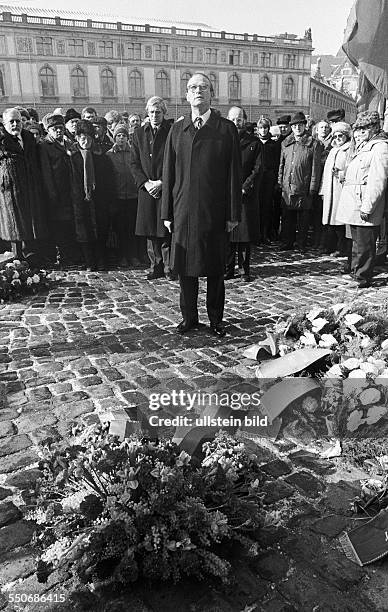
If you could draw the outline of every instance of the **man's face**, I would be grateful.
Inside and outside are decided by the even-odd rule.
[[[120,146],[123,147],[128,142],[128,138],[126,134],[122,133],[120,133],[115,136],[115,143]]]
[[[22,126],[22,120],[19,111],[15,110],[10,111],[4,115],[3,120],[4,127],[7,132],[13,136],[19,136],[21,132]]]
[[[323,139],[325,139],[328,135],[330,133],[330,129],[329,125],[326,121],[322,121],[318,123],[317,128],[317,134],[318,138]]]
[[[234,107],[229,110],[227,118],[235,124],[236,128],[240,131],[244,128],[246,122],[244,118],[243,111],[243,110],[236,107]]]
[[[208,110],[210,106],[211,96],[210,86],[210,82],[204,76],[197,74],[190,78],[187,85],[187,92],[186,99],[190,104],[192,108],[199,108],[202,114]]]
[[[140,117],[136,115],[132,115],[129,119],[129,127],[134,128],[140,127],[141,123]]]
[[[57,126],[52,126],[48,128],[48,133],[51,138],[58,141],[62,141],[63,140],[64,132],[64,125],[55,125]]]
[[[290,125],[288,124],[279,124],[278,126],[280,130],[280,135],[283,136],[287,136],[291,131]]]
[[[96,120],[96,114],[92,112],[87,112],[87,111],[83,113],[83,119],[84,119],[88,120],[92,122],[95,118]]]
[[[306,127],[306,124],[303,122],[300,122],[293,124],[291,127],[293,133],[296,138],[302,136],[305,131]]]
[[[79,145],[82,149],[90,149],[92,144],[92,137],[88,134],[83,134],[85,133],[78,135],[77,134],[76,139]]]
[[[155,127],[159,126],[162,122],[164,117],[164,113],[160,106],[158,104],[154,104],[147,109],[148,115],[150,119],[150,123],[152,127]]]
[[[94,124],[95,136],[96,139],[101,139],[104,137],[105,133],[105,129],[102,125],[98,124]]]
[[[70,119],[66,124],[66,128],[71,134],[75,134],[76,127],[79,121],[79,119],[77,118],[72,118],[74,119]]]

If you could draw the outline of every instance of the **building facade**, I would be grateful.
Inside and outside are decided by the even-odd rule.
[[[275,120],[280,115],[300,110],[309,113],[310,101],[310,70],[312,46],[311,35],[307,30],[303,39],[288,34],[272,37],[176,27],[130,24],[64,17],[60,11],[40,11],[34,8],[31,15],[24,14],[25,9],[12,8],[12,13],[2,10],[0,5],[0,103],[2,108],[19,104],[36,107],[41,116],[56,107],[74,107],[79,109],[87,105],[94,106],[100,115],[111,109],[135,111],[143,114],[146,100],[153,95],[159,95],[167,100],[170,117],[178,117],[188,110],[185,95],[187,82],[194,71],[204,71],[212,82],[215,94],[214,104],[224,115],[231,104],[240,104],[246,109],[249,119],[255,121],[261,114]]]
[[[356,117],[357,113],[356,103],[353,97],[345,92],[339,91],[331,85],[318,78],[311,78],[310,115],[316,121],[321,119],[325,119],[328,111],[341,108],[345,110],[345,120],[349,123],[353,123]]]

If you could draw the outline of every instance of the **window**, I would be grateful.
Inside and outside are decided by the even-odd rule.
[[[53,69],[48,66],[44,66],[39,72],[40,81],[41,85],[42,97],[55,97],[55,75]]]
[[[277,55],[274,54],[272,57],[273,57],[273,66],[276,67],[277,67]]]
[[[220,55],[220,60],[222,63],[226,63],[227,59],[225,50],[224,52],[223,50]]]
[[[168,60],[168,47],[169,46],[160,44],[161,45],[156,45],[155,50],[155,60],[160,61],[167,62]]]
[[[295,68],[296,64],[296,55],[286,54],[284,58],[284,67],[287,68]]]
[[[143,98],[142,74],[137,70],[133,70],[129,76],[129,96],[133,98]]]
[[[182,47],[181,50],[181,61],[184,62],[193,63],[193,48],[191,47]]]
[[[250,64],[249,63],[249,54],[247,52],[243,52],[242,59],[244,65]]]
[[[253,53],[253,57],[252,62],[254,65],[258,65],[258,53]]]
[[[152,47],[147,45],[145,48],[145,59],[152,59]]]
[[[133,60],[137,60],[141,59],[141,44],[139,43],[130,43],[128,46],[128,58]]]
[[[271,99],[271,85],[269,77],[265,75],[260,78],[259,87],[259,94],[260,100],[266,100],[266,101]]]
[[[260,59],[260,63],[262,67],[270,67],[271,63],[271,54],[269,53],[261,53]]]
[[[71,89],[73,97],[77,97],[84,98],[87,96],[87,80],[84,71],[78,66],[72,70],[71,75]]]
[[[60,40],[56,42],[57,50],[58,55],[66,55],[66,47],[65,42],[64,40]]]
[[[36,43],[37,53],[39,55],[45,55],[43,56],[53,55],[53,51],[52,38],[50,37],[39,37],[36,39]]]
[[[100,41],[99,46],[99,55],[100,57],[109,58],[113,58],[113,42],[111,41]]]
[[[187,89],[187,84],[191,77],[192,76],[190,72],[184,72],[181,76],[181,96],[182,98],[186,97]]]
[[[108,68],[101,70],[101,88],[103,97],[111,98],[115,97],[116,93],[116,80],[114,74],[112,70]]]
[[[214,73],[210,73],[209,75],[209,79],[212,85],[213,91],[215,97],[218,97],[218,87],[217,78],[215,74]]]
[[[169,78],[166,72],[162,70],[157,73],[156,78],[156,95],[162,98],[170,98],[170,83]]]
[[[238,51],[231,51],[229,55],[229,65],[239,65],[240,63],[240,52]]]
[[[69,55],[74,57],[79,57],[83,56],[84,52],[83,47],[83,40],[74,39],[70,39],[68,43]]]
[[[295,86],[294,81],[292,77],[287,77],[285,81],[284,88],[284,97],[286,101],[295,101]]]
[[[207,48],[206,51],[205,60],[207,64],[213,64],[217,63],[217,50],[212,48]]]
[[[88,41],[87,44],[87,50],[88,56],[95,56],[96,54],[96,46],[95,42],[91,41]]]
[[[0,96],[3,97],[6,95],[5,90],[5,84],[4,80],[3,71],[4,70],[0,69]]]
[[[239,76],[235,73],[233,73],[229,78],[229,99],[234,100],[239,100],[240,98],[241,93],[240,89],[240,80]]]
[[[315,103],[316,97],[316,88],[314,87],[312,91],[312,103]]]
[[[197,49],[197,62],[203,62],[203,50],[201,49]]]
[[[17,39],[17,52],[20,53],[32,53],[32,42],[31,38],[19,37]]]

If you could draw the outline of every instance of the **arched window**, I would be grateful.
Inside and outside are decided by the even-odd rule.
[[[106,68],[101,71],[101,86],[102,96],[108,98],[112,98],[116,96],[116,81],[115,76],[112,70],[108,68]]]
[[[5,96],[5,86],[3,72],[4,71],[0,70],[0,96]]]
[[[316,90],[315,86],[312,90],[312,103],[315,103],[316,99]]]
[[[236,73],[233,73],[229,78],[229,99],[235,100],[239,100],[241,96],[240,78],[239,77]]]
[[[209,79],[212,85],[214,97],[218,97],[218,84],[216,75],[214,73],[210,73],[209,75]]]
[[[72,70],[71,75],[71,89],[73,97],[87,97],[87,82],[85,72],[78,66]]]
[[[55,74],[52,68],[45,66],[39,72],[40,81],[41,85],[42,97],[51,97],[55,96]]]
[[[157,72],[156,79],[156,95],[162,98],[170,98],[170,82],[168,74],[164,70]]]
[[[187,84],[191,77],[192,76],[190,72],[184,72],[181,76],[181,97],[184,98],[186,97],[187,89]]]
[[[327,92],[325,92],[324,95],[324,105],[327,106]]]
[[[129,75],[129,96],[133,98],[143,98],[143,86],[142,77],[141,73],[137,70],[133,70]]]
[[[294,81],[292,77],[287,77],[284,84],[284,99],[287,101],[295,101],[295,85]]]
[[[265,75],[260,78],[259,87],[259,94],[260,100],[270,100],[271,98],[271,85],[269,77]]]

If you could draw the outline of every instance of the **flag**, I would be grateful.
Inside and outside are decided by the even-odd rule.
[[[387,36],[388,28],[388,0],[356,0],[349,15],[343,46],[344,51],[352,63],[359,68],[362,76],[361,81],[361,95],[368,99],[371,94],[371,86],[388,99],[388,40]]]

